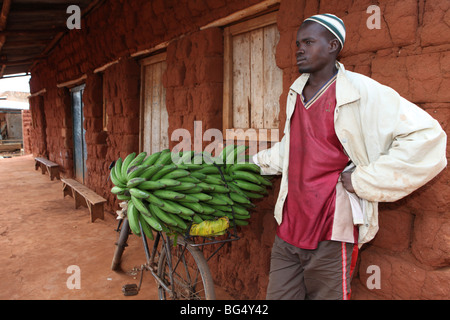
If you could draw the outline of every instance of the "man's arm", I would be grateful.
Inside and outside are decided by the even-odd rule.
[[[347,188],[352,189],[360,197],[370,201],[383,202],[396,201],[408,195],[434,178],[447,165],[446,152],[447,137],[438,122],[422,109],[403,98],[397,99],[386,100],[392,103],[385,107],[396,111],[378,119],[383,122],[378,124],[379,130],[388,130],[384,123],[392,121],[386,117],[393,117],[391,131],[387,131],[379,137],[390,138],[390,145],[388,149],[382,152],[378,158],[367,165],[358,165],[350,176],[351,184],[348,180],[349,176],[345,175]],[[372,141],[369,143],[381,143],[378,141]]]
[[[283,165],[285,150],[285,143],[286,139],[284,135],[282,140],[274,145],[270,148],[259,152],[253,156],[253,162],[258,165],[261,169],[261,175],[278,175],[282,173]]]
[[[353,185],[351,179],[352,172],[345,172],[341,173],[341,181],[343,185],[343,186],[348,192],[355,193],[355,188],[354,190]]]

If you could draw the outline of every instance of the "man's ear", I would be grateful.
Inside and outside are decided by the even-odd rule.
[[[329,50],[330,54],[333,54],[337,56],[339,54],[341,47],[339,40],[336,37],[329,42]]]

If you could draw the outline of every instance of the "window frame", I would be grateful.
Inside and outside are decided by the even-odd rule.
[[[277,23],[277,18],[278,10],[231,25],[224,28],[224,75],[223,98],[223,124],[224,141],[226,138],[227,129],[234,131],[233,135],[237,140],[242,141],[279,142],[279,134],[270,134],[274,130],[279,130],[279,128],[266,128],[254,129],[250,127],[248,128],[235,128],[233,124],[233,37],[237,35],[252,31],[257,29],[266,27]],[[246,135],[245,131],[251,129],[254,134]]]

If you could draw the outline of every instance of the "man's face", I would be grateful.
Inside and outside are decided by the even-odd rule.
[[[330,37],[331,33],[325,28],[319,24],[314,22],[305,22],[300,27],[297,33],[296,44],[297,47],[296,54],[297,65],[300,73],[313,73],[320,70],[331,62],[335,60],[334,54],[330,54],[331,45],[330,42]]]

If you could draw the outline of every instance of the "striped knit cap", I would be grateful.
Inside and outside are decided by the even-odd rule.
[[[334,15],[326,13],[328,14],[320,14],[309,17],[304,21],[313,21],[318,23],[327,28],[330,32],[336,36],[341,45],[341,51],[345,43],[346,32],[345,25],[341,19]]]

